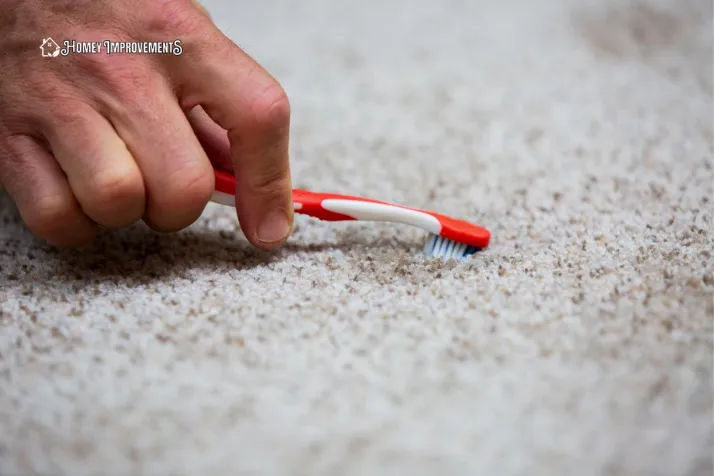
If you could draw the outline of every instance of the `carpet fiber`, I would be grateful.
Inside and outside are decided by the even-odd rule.
[[[492,229],[492,247],[462,263],[434,261],[420,255],[424,234],[415,228],[389,224],[325,223],[299,215],[290,243],[274,254],[252,249],[240,234],[232,209],[211,204],[196,225],[176,235],[157,235],[141,225],[106,235],[86,250],[57,252],[38,242],[22,227],[10,199],[0,198],[0,469],[2,475],[430,475],[703,475],[712,473],[712,326],[714,275],[712,215],[712,6],[708,1],[568,1],[562,0],[337,2],[329,0],[234,2],[204,2],[222,29],[264,65],[284,84],[293,106],[292,164],[295,187],[358,194],[460,216]]]

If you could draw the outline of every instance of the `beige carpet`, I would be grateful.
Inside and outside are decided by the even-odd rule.
[[[493,230],[492,247],[462,264],[442,263],[421,257],[422,232],[404,226],[323,223],[299,216],[293,238],[279,253],[267,254],[250,248],[237,230],[232,210],[212,204],[191,230],[160,237],[141,226],[106,236],[86,251],[58,253],[31,239],[5,196],[0,206],[0,475],[269,475],[273,476],[484,475],[712,475],[712,324],[714,280],[712,133],[712,6],[704,0],[647,2],[393,0],[353,2],[326,0],[231,2],[206,2],[222,29],[274,72],[291,96],[294,113],[292,160],[296,187],[352,193],[428,208],[470,219]]]

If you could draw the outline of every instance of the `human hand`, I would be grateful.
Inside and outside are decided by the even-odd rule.
[[[212,164],[237,175],[236,206],[241,228],[252,245],[268,249],[281,245],[289,234],[293,218],[288,151],[290,108],[287,96],[277,81],[215,27],[205,10],[190,0],[0,0],[0,73],[0,183],[15,202],[23,220],[34,233],[57,247],[74,247],[89,243],[103,228],[121,228],[142,219],[154,230],[171,233],[191,225],[201,214],[215,187]],[[181,41],[182,54],[104,54],[73,54],[48,58],[41,55],[40,44],[50,36],[64,49],[64,41],[165,42]]]

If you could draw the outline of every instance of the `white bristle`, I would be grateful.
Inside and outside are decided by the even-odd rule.
[[[431,235],[424,245],[424,252],[427,256],[444,259],[444,260],[455,259],[464,259],[473,253],[474,249],[469,245],[444,238],[438,235]]]
[[[443,248],[443,242],[438,236],[436,239],[434,254],[435,257],[440,257],[442,256]]]

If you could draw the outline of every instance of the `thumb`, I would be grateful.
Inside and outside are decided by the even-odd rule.
[[[256,246],[266,249],[274,248],[283,244],[291,232],[293,220],[292,190],[289,162],[290,105],[286,94],[278,82],[235,44],[223,36],[223,40],[201,49],[201,54],[193,56],[198,59],[182,72],[184,84],[182,103],[192,105],[200,105],[212,120],[227,132],[236,184],[236,208],[241,227],[248,240]]]

